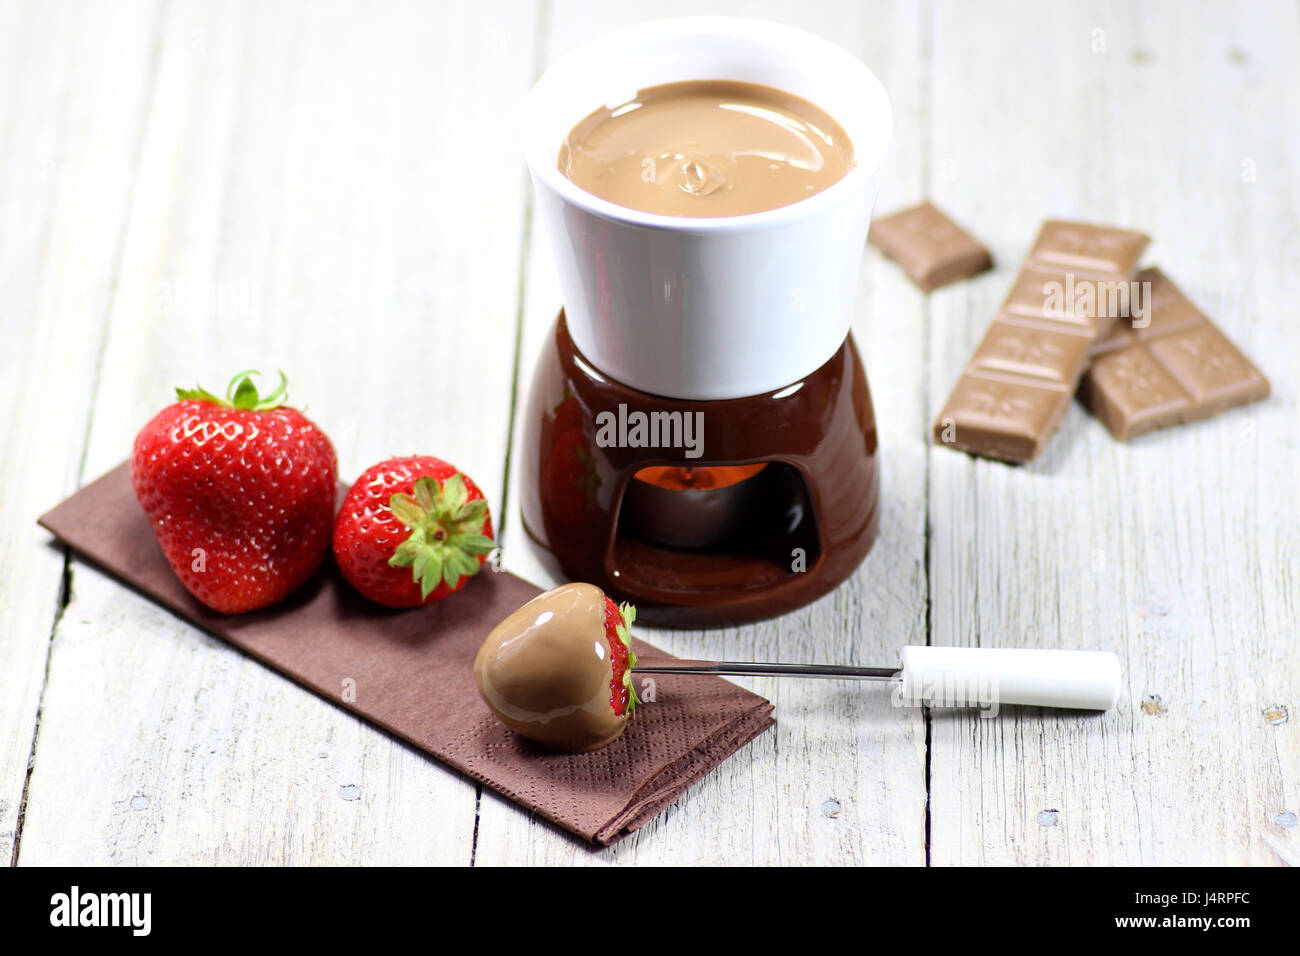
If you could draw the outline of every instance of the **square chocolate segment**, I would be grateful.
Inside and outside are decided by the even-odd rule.
[[[1081,394],[1087,393],[1089,407],[1117,437],[1124,438],[1177,422],[1179,413],[1190,402],[1187,393],[1169,373],[1139,344],[1111,352],[1097,359],[1087,377]]]
[[[1043,385],[1030,385],[968,373],[961,377],[933,426],[934,443],[986,456],[1014,462],[1027,461],[1037,457],[1058,425],[1069,403],[1070,391]]]
[[[1126,278],[1132,275],[1144,250],[1149,242],[1149,237],[1139,232],[1078,222],[1051,220],[1045,222],[1027,259],[1032,264],[1067,271],[1082,271]]]
[[[1255,395],[1263,378],[1256,368],[1211,324],[1207,322],[1197,327],[1150,340],[1146,343],[1147,351],[1169,371],[1198,403],[1243,400]]]
[[[1128,314],[1131,291],[1127,278],[1109,280],[1025,266],[1018,275],[1001,308],[1003,314],[1048,320],[1070,326],[1081,335],[1092,337],[1104,326],[1108,328],[1114,318]]]
[[[1087,356],[1089,340],[1084,337],[1000,319],[993,322],[968,365],[968,370],[1038,379],[1064,389],[1072,389],[1077,377],[1077,370]]]
[[[1211,417],[1221,411],[1267,397],[1271,388],[1266,378],[1158,268],[1148,268],[1139,275],[1148,314],[1140,319],[1121,320],[1119,329],[1093,348],[1094,363],[1080,387],[1079,398],[1121,442],[1152,430]],[[1144,319],[1146,327],[1136,327]]]
[[[919,205],[876,220],[871,225],[868,240],[897,262],[922,290],[928,292],[955,281],[973,276],[991,268],[992,260],[988,249],[927,200]]]

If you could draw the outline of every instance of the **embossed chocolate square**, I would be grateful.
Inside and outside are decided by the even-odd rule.
[[[1146,302],[1146,315],[1118,323],[1118,328],[1093,347],[1094,360],[1079,389],[1080,400],[1121,442],[1157,429],[1207,418],[1233,407],[1268,397],[1270,382],[1157,267],[1144,270],[1138,276]]]
[[[1140,296],[1140,287],[1127,277],[1103,277],[1025,266],[1018,275],[1001,308],[1000,313],[1028,318],[1045,319],[1077,326],[1080,333],[1091,336],[1110,326],[1113,319],[1130,316],[1133,306],[1141,307],[1141,303],[1132,300]]]
[[[1039,455],[1058,427],[1070,400],[1070,392],[1047,384],[1033,385],[985,377],[968,369],[960,378],[933,425],[933,441],[938,444],[984,456],[1017,463],[1031,461]]]
[[[1071,221],[1047,220],[1043,225],[1025,264],[1065,271],[1098,273],[1112,276],[1131,277],[1149,241],[1149,236],[1136,231]]]
[[[992,323],[968,364],[969,370],[1038,379],[1065,389],[1072,389],[1078,377],[1078,369],[1087,357],[1089,339],[1082,336],[1053,331],[1036,326],[1027,326],[1002,318]]]
[[[956,281],[974,276],[992,267],[992,256],[987,248],[930,202],[926,202],[875,220],[871,226],[868,241],[898,263],[919,288],[927,292]]]
[[[1185,389],[1193,401],[1199,403],[1247,400],[1258,392],[1263,376],[1214,326],[1207,322],[1200,326],[1151,340],[1147,344],[1147,350]]]
[[[1097,359],[1090,370],[1081,394],[1087,394],[1090,409],[1120,440],[1178,421],[1178,413],[1188,405],[1188,396],[1178,383],[1144,348],[1137,346],[1113,351]]]

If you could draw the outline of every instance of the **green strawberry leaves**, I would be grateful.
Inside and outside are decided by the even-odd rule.
[[[633,716],[636,706],[641,703],[636,693],[632,675],[632,671],[636,664],[636,656],[631,647],[631,636],[630,629],[636,618],[636,609],[634,605],[624,602],[618,606],[622,622],[615,627],[615,633],[627,649],[627,663],[623,678],[623,683],[629,693],[627,712],[629,719]]]
[[[177,386],[175,390],[178,399],[183,401],[188,400],[203,401],[221,405],[230,405],[226,401],[216,396],[199,386],[196,386],[192,389],[184,389]]]
[[[389,504],[393,513],[412,533],[397,547],[388,562],[391,567],[411,567],[414,581],[420,585],[423,600],[441,584],[453,589],[462,577],[474,576],[480,568],[479,556],[489,554],[496,546],[494,540],[483,533],[487,518],[487,502],[481,498],[470,501],[462,475],[456,472],[440,484],[433,477],[423,476],[417,480],[410,495],[400,492],[392,495]]]
[[[278,370],[280,381],[278,387],[265,397],[260,397],[251,376],[260,375],[260,371],[250,369],[239,373],[231,379],[224,399],[216,396],[200,386],[196,386],[192,389],[175,388],[177,399],[183,401],[190,400],[210,402],[225,407],[254,411],[266,411],[282,406],[286,399],[287,379],[283,371]]]

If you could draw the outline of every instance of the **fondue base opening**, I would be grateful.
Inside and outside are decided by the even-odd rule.
[[[739,399],[692,401],[653,396],[629,388],[599,373],[599,363],[575,349],[561,313],[540,357],[526,408],[521,453],[521,512],[525,531],[549,571],[559,578],[596,584],[617,600],[637,604],[639,619],[651,624],[686,627],[737,624],[788,612],[824,595],[853,573],[874,543],[879,521],[877,432],[866,376],[851,337],[813,374],[776,392]],[[680,448],[632,448],[598,443],[597,415],[622,407],[627,413],[701,415],[704,425],[703,456],[689,461]],[[748,474],[695,472],[684,481],[680,469],[729,469],[762,465]],[[701,520],[708,508],[716,506],[725,519],[715,526]],[[697,487],[705,476],[714,480],[712,489]]]
[[[796,470],[781,462],[736,465],[722,464],[695,466],[653,466],[637,471],[623,493],[615,548],[630,556],[628,538],[640,539],[645,545],[671,549],[706,550],[716,557],[734,554],[770,562],[778,575],[793,561],[787,558],[795,548],[802,548],[805,555],[820,548],[805,484]],[[670,554],[658,562],[671,561]]]

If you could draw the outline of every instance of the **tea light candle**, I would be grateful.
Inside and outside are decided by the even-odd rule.
[[[766,462],[742,465],[698,466],[653,466],[641,469],[634,476],[636,480],[650,483],[662,488],[676,490],[699,490],[724,488],[749,478],[766,468]]]
[[[718,544],[740,531],[760,499],[762,481],[759,476],[768,466],[762,462],[739,465],[694,466],[652,466],[640,469],[629,484],[624,496],[623,506],[629,526],[646,540],[671,547],[702,548]]]

